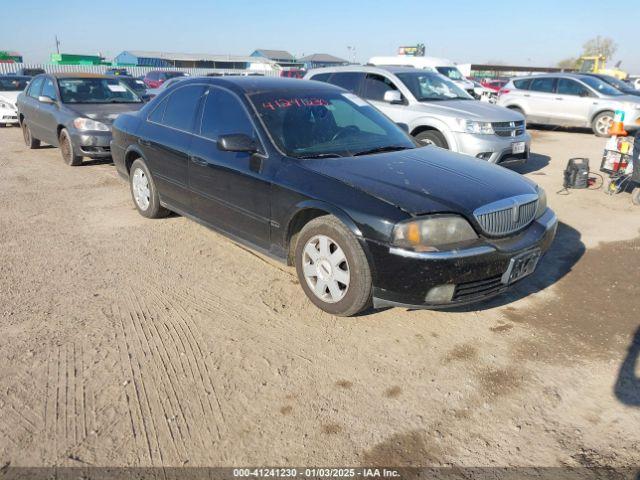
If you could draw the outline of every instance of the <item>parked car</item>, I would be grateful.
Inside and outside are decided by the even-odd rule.
[[[105,71],[105,75],[116,76],[129,76],[128,70],[125,68],[110,68]]]
[[[583,74],[558,73],[523,77],[511,80],[499,93],[498,104],[524,114],[529,122],[540,124],[581,127],[590,127],[597,136],[606,137],[615,111],[620,110],[625,112],[624,128],[630,130],[640,129],[640,99],[636,96],[626,95],[599,78]]]
[[[0,126],[11,125],[18,125],[18,119],[17,106],[16,104],[18,96],[28,85],[30,77],[20,76],[0,76]]]
[[[31,81],[26,91],[20,94],[17,101],[18,115],[26,145],[31,149],[38,148],[41,142],[60,147],[63,159],[69,166],[81,165],[83,157],[102,158],[110,156],[111,125],[119,114],[139,109],[143,104],[142,99],[117,78],[100,75],[76,73],[38,75]]]
[[[143,80],[138,79],[130,76],[119,75],[113,77],[118,79],[139,96],[146,101],[150,100],[151,96],[147,92],[147,87]]]
[[[286,69],[288,70],[283,70],[280,72],[280,76],[283,77],[292,78],[296,78],[300,79],[304,77],[305,73],[305,70],[301,69]]]
[[[172,78],[188,76],[185,72],[175,71],[150,71],[144,76],[144,81],[149,89],[155,89],[159,87],[166,81]]]
[[[393,120],[407,125],[410,133],[421,144],[438,146],[504,166],[524,163],[528,159],[531,139],[526,130],[524,118],[521,114],[488,103],[476,101],[449,79],[438,73],[405,67],[388,67],[349,66],[318,69],[309,71],[304,79],[324,81],[347,89],[367,100]]]
[[[473,97],[478,100],[493,103],[497,100],[497,92],[485,87],[481,83],[474,80],[468,79],[473,84],[474,88],[474,92]]]
[[[157,88],[151,89],[147,89],[145,94],[148,100],[152,99],[166,89],[178,82],[183,80],[189,77],[184,77],[178,76],[180,77],[175,77],[171,78],[164,82]]]
[[[487,88],[496,92],[497,92],[501,89],[507,84],[509,80],[507,79],[494,79],[492,80],[485,80],[481,82],[482,85]]]
[[[472,96],[474,95],[474,87],[472,82],[465,78],[456,65],[451,60],[434,57],[417,57],[402,55],[397,56],[383,57],[373,57],[369,59],[368,65],[381,66],[402,66],[428,70],[440,73],[448,78]]]
[[[26,67],[24,68],[19,68],[15,73],[16,76],[21,76],[34,77],[34,76],[46,73],[44,69],[40,68],[30,68]]]
[[[640,90],[635,89],[632,85],[615,77],[608,75],[601,74],[585,73],[584,75],[592,76],[601,80],[612,86],[624,94],[629,95],[640,96]]]
[[[303,290],[314,305],[334,315],[354,315],[370,306],[403,305],[426,308],[450,306],[483,300],[499,293],[532,272],[554,238],[557,222],[555,214],[547,208],[545,193],[530,180],[514,172],[434,147],[419,148],[400,127],[356,95],[329,84],[278,78],[226,77],[187,79],[160,94],[138,112],[122,115],[115,121],[112,151],[117,171],[129,181],[133,201],[140,214],[151,219],[164,216],[171,210],[183,214],[289,264],[294,264]]]

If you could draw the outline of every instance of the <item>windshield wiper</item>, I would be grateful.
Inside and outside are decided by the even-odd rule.
[[[411,147],[399,145],[390,145],[386,146],[378,147],[354,153],[353,156],[359,156],[378,153],[397,151],[408,149]]]
[[[316,153],[314,154],[310,154],[301,156],[297,156],[296,158],[301,159],[311,159],[332,158],[341,158],[344,156],[334,153]]]

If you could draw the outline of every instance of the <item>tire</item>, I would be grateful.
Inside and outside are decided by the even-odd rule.
[[[63,129],[60,134],[59,139],[59,143],[62,157],[66,164],[70,166],[78,166],[82,164],[82,156],[76,155],[75,149],[73,143],[69,134],[67,130]]]
[[[372,282],[370,267],[366,256],[358,240],[348,228],[334,216],[328,215],[316,218],[305,225],[297,237],[294,256],[298,279],[305,293],[312,303],[325,312],[339,316],[353,316],[371,306]]]
[[[614,112],[606,111],[602,112],[595,117],[592,122],[592,129],[595,135],[599,137],[609,137],[609,130],[611,122],[614,117]]]
[[[35,149],[39,148],[41,143],[40,140],[33,138],[30,129],[27,124],[25,120],[23,120],[22,125],[22,129],[24,141],[27,148],[31,149]]]
[[[413,137],[422,145],[433,145],[445,149],[449,149],[448,144],[445,138],[439,131],[433,130],[428,130],[420,132]]]
[[[637,187],[633,189],[632,194],[632,203],[637,206],[640,206],[640,187]]]
[[[141,215],[147,218],[162,218],[167,216],[170,212],[160,204],[159,196],[153,179],[143,159],[136,159],[132,165],[129,174],[130,189],[133,201],[136,208]]]

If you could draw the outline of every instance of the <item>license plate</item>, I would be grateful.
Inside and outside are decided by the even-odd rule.
[[[507,285],[517,281],[533,273],[541,256],[540,250],[533,250],[516,256],[511,259],[507,270],[502,277],[502,283],[507,284]]]
[[[526,145],[525,142],[515,142],[513,143],[512,144],[512,154],[520,154],[525,152]]]

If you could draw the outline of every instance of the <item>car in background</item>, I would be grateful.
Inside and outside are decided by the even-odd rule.
[[[24,68],[19,68],[15,73],[16,76],[21,76],[34,77],[34,76],[46,73],[44,69],[40,68],[36,68],[22,67]]]
[[[116,76],[129,76],[128,70],[125,68],[110,68],[105,71],[105,75]]]
[[[144,80],[145,83],[149,89],[155,89],[161,86],[165,82],[170,79],[179,77],[183,77],[188,76],[185,72],[175,71],[150,71],[145,75]]]
[[[491,80],[485,80],[481,82],[482,85],[487,88],[496,92],[497,92],[507,84],[509,80],[507,79],[495,79]]]
[[[147,89],[145,94],[147,101],[151,100],[162,92],[170,87],[175,84],[189,77],[183,77],[174,77],[169,79],[157,88],[153,89]]]
[[[624,94],[608,83],[596,77],[584,74],[557,73],[515,78],[508,82],[499,93],[498,104],[518,112],[526,116],[528,123],[574,127],[590,127],[597,136],[607,137],[616,110],[621,110],[625,113],[624,128],[632,131],[640,128],[640,99],[636,96]]]
[[[113,77],[118,79],[137,94],[144,100],[147,101],[153,98],[147,94],[147,87],[143,80],[129,76],[122,75],[118,75]]]
[[[491,103],[495,103],[497,99],[497,92],[487,88],[479,82],[472,79],[468,79],[474,86],[474,92],[473,96],[475,99]]]
[[[323,68],[309,71],[304,79],[322,81],[345,88],[368,101],[394,121],[406,125],[410,134],[422,145],[432,145],[472,156],[479,159],[505,166],[525,163],[529,156],[531,137],[527,132],[524,118],[521,114],[484,102],[477,101],[456,84],[437,72],[407,67],[377,67],[353,66]]]
[[[59,146],[65,163],[72,166],[81,165],[83,157],[96,158],[110,158],[111,124],[122,113],[137,110],[145,104],[140,97],[117,78],[103,75],[75,73],[37,75],[30,83],[27,89],[19,95],[17,102],[19,122],[22,128],[25,143],[30,149],[38,148],[42,142],[55,146]]]
[[[141,216],[158,219],[173,210],[295,267],[300,285],[311,302],[331,315],[355,315],[370,307],[399,306],[434,308],[477,302],[495,296],[532,273],[556,234],[557,218],[547,206],[545,192],[530,180],[514,172],[437,148],[419,148],[399,126],[358,96],[330,84],[278,78],[230,77],[186,79],[145,105],[139,112],[122,115],[115,121],[112,145],[113,158],[118,173],[128,180],[133,202]],[[422,75],[441,75],[420,71]]]
[[[0,76],[0,126],[11,125],[18,125],[17,100],[18,96],[28,85],[32,77],[10,75]]]
[[[598,78],[612,86],[621,92],[626,95],[631,95],[640,96],[640,91],[635,88],[630,84],[615,77],[609,75],[589,73],[582,74]]]
[[[280,71],[280,75],[281,77],[290,78],[296,78],[300,79],[304,77],[305,73],[305,70],[301,69],[288,69]]]

